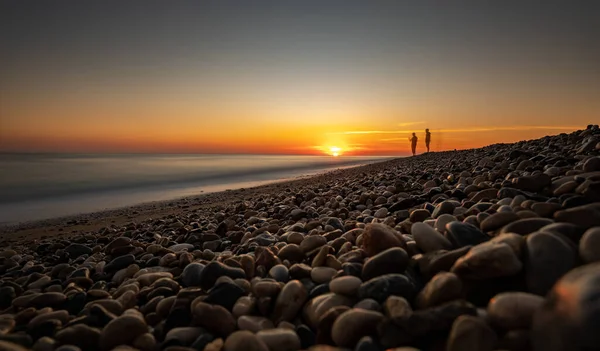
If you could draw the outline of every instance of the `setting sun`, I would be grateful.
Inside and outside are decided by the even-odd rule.
[[[339,156],[341,151],[341,148],[337,147],[333,146],[335,147],[331,147],[330,150],[331,155],[335,157]]]

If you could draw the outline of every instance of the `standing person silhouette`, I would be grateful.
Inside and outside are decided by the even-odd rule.
[[[425,130],[426,136],[425,140],[427,151],[428,152],[430,152],[431,132],[430,134],[429,129],[427,129]]]
[[[416,154],[416,147],[418,139],[418,138],[414,132],[412,134],[412,138],[409,138],[410,142],[411,140],[411,145],[413,156],[417,155]]]

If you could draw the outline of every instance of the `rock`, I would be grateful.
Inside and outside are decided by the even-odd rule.
[[[202,272],[205,266],[200,263],[194,262],[187,265],[184,269],[181,276],[182,280],[183,286],[188,287],[196,286],[200,286],[201,276],[202,276]]]
[[[600,261],[600,227],[594,227],[587,230],[583,235],[579,244],[579,254],[583,261],[589,263],[596,262]]]
[[[355,302],[355,300],[349,297],[332,293],[325,293],[327,294],[320,295],[308,301],[303,308],[303,316],[308,325],[316,329],[317,324],[323,315],[331,308],[340,306],[351,307]]]
[[[406,244],[402,242],[400,238],[396,234],[394,230],[386,225],[377,223],[369,223],[366,227],[362,235],[362,246],[368,256],[373,256],[392,247],[401,247],[406,248]]]
[[[207,264],[201,272],[200,285],[202,288],[207,290],[211,288],[215,283],[218,278],[222,276],[227,276],[233,279],[240,278],[246,279],[245,271],[240,268],[235,268],[227,266],[220,262],[212,261]]]
[[[256,333],[261,330],[274,328],[273,323],[268,319],[264,317],[258,316],[242,316],[237,319],[237,324],[240,330],[247,330],[253,333]]]
[[[259,331],[255,336],[267,346],[270,351],[295,351],[300,350],[301,346],[300,340],[298,336],[294,330],[287,329],[283,328],[277,328],[273,329]]]
[[[532,350],[536,351],[581,350],[596,350],[600,344],[600,335],[597,331],[599,313],[598,296],[600,296],[600,263],[592,263],[574,269],[562,277],[553,287],[542,306],[535,311],[531,332]]]
[[[494,350],[497,340],[497,335],[482,319],[474,316],[466,315],[461,315],[453,323],[446,348],[447,351],[477,350],[480,351],[490,351]]]
[[[431,215],[429,211],[425,209],[419,209],[412,211],[409,218],[412,223],[422,222],[426,219],[430,217]]]
[[[362,284],[361,285],[358,292],[358,297],[361,299],[372,298],[382,304],[390,295],[402,296],[410,300],[416,294],[416,287],[407,277],[401,274],[387,274],[372,279]]]
[[[362,277],[365,281],[381,275],[392,273],[401,273],[405,271],[408,265],[409,258],[405,250],[398,247],[394,247],[381,252],[371,257],[363,264]]]
[[[329,267],[314,267],[311,271],[311,278],[315,283],[320,284],[326,283],[328,282],[337,274],[337,270]]]
[[[452,244],[445,237],[430,226],[424,223],[414,223],[411,228],[411,232],[416,242],[418,247],[424,252],[428,252],[445,249],[452,249]]]
[[[110,262],[104,267],[104,271],[107,272],[115,272],[120,270],[126,268],[134,263],[135,263],[135,256],[131,254],[121,256],[117,257]]]
[[[492,238],[485,234],[476,227],[470,224],[456,221],[458,222],[452,222],[447,224],[446,229],[446,236],[454,247],[462,247],[472,245],[477,245],[488,241]]]
[[[298,245],[294,244],[288,244],[279,251],[278,256],[283,260],[287,260],[291,262],[300,262],[304,259],[305,255],[304,253]]]
[[[17,344],[7,341],[0,340],[0,351],[27,351],[28,349]]]
[[[434,308],[416,311],[406,317],[383,321],[378,328],[379,341],[384,348],[389,349],[403,345],[411,344],[417,340],[441,333],[448,333],[452,327],[453,323],[459,316],[466,315],[470,315],[474,316],[477,312],[474,306],[461,300],[457,300]]]
[[[92,250],[92,249],[84,245],[76,243],[72,243],[64,249],[72,258],[75,258],[84,255],[91,255],[93,251]]]
[[[342,276],[344,277],[339,277],[332,280],[329,284],[330,291],[337,294],[344,295],[352,297],[356,295],[362,282],[358,277],[350,276]]]
[[[119,345],[127,345],[131,343],[139,336],[147,332],[148,328],[142,316],[139,312],[127,313],[127,310],[124,314],[108,323],[101,332],[99,339],[99,345],[101,350],[108,351]]]
[[[228,310],[221,306],[217,305],[211,305],[202,301],[198,301],[194,300],[192,303],[192,313],[194,317],[194,324],[206,328],[206,329],[219,335],[226,336],[232,333],[236,328],[236,321]]]
[[[245,294],[245,291],[240,287],[234,283],[224,282],[219,284],[214,287],[208,292],[208,296],[204,300],[204,302],[211,304],[223,306],[226,310],[231,310],[238,299]]]
[[[593,172],[600,171],[600,157],[596,156],[597,157],[592,157],[586,160],[584,164],[583,165],[583,171],[586,172]]]
[[[376,333],[377,326],[385,317],[379,312],[370,311],[361,309],[351,309],[341,314],[335,321],[332,328],[332,339],[338,346],[347,347],[352,347],[364,336],[368,336]]]
[[[442,272],[435,275],[425,286],[418,295],[416,302],[419,308],[427,308],[442,304],[462,297],[463,293],[463,286],[461,280],[454,273],[446,272]]]
[[[190,346],[199,336],[205,332],[202,328],[194,327],[177,327],[169,330],[165,337],[165,342],[164,340],[163,346],[167,345],[182,346]]]
[[[467,254],[456,261],[450,270],[461,278],[474,279],[484,279],[508,276],[516,275],[521,270],[522,264],[511,247],[505,243],[484,243],[471,248]]]
[[[282,321],[290,321],[295,318],[308,298],[308,291],[300,281],[296,280],[292,280],[285,285],[277,297],[273,313],[273,319],[276,325],[277,324]]]
[[[488,317],[489,321],[495,326],[504,330],[525,329],[530,329],[534,313],[545,302],[542,297],[532,294],[524,292],[505,292],[497,295],[491,300],[487,307]]]
[[[411,307],[409,303],[405,298],[398,296],[394,296],[392,295],[387,298],[383,306],[383,309],[386,316],[390,318],[406,318],[413,312]]]
[[[524,235],[532,233],[547,225],[552,224],[553,220],[545,218],[525,218],[513,222],[506,225],[501,229],[500,233],[514,233]]]
[[[584,229],[588,229],[596,226],[600,226],[600,203],[594,203],[585,205],[569,208],[565,210],[558,211],[554,213],[554,218],[556,222],[565,222],[574,224]]]
[[[559,278],[570,270],[575,267],[577,258],[576,250],[554,234],[539,232],[530,235],[526,238],[527,256],[524,262],[526,284],[529,292],[544,296]]]
[[[228,337],[223,346],[223,351],[269,351],[269,348],[256,335],[249,331],[241,330],[233,333]]]
[[[269,271],[269,276],[277,281],[282,282],[287,282],[289,278],[289,274],[288,269],[287,267],[281,264],[272,267]]]

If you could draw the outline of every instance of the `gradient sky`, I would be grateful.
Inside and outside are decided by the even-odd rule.
[[[0,0],[0,151],[119,152],[230,152],[322,154],[337,145],[344,154],[390,155],[407,153],[409,132],[416,131],[423,140],[425,127],[432,129],[434,149],[468,148],[571,131],[600,121],[600,23],[595,1],[545,1],[529,6],[521,2],[443,1],[247,1],[54,1]]]

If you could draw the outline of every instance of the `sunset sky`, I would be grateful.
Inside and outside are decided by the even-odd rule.
[[[399,155],[407,153],[412,130],[424,141],[424,128],[431,129],[433,150],[476,147],[492,143],[517,141],[585,128],[587,124],[600,122],[600,22],[594,1],[538,2],[535,7],[516,2],[466,2],[352,1],[247,1],[0,1],[0,152],[155,152],[327,154],[332,147],[339,147],[342,155]]]

